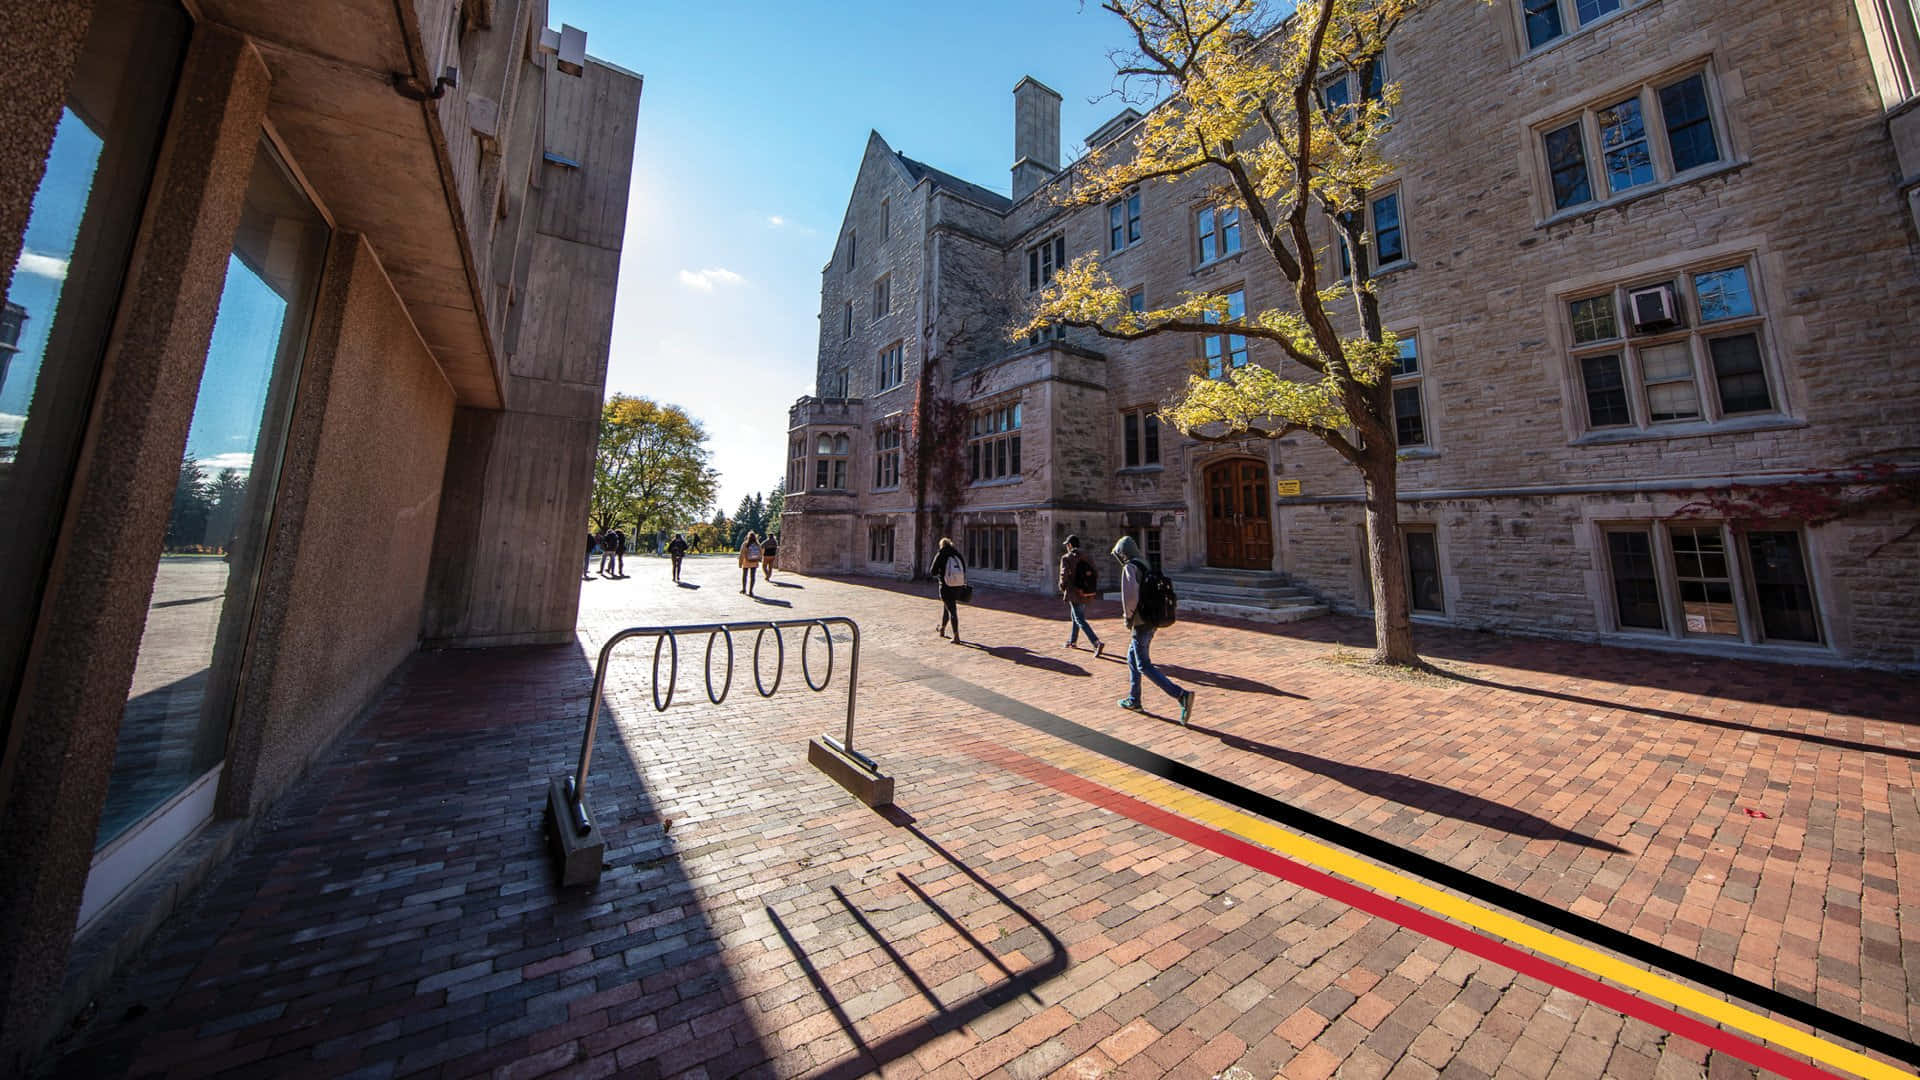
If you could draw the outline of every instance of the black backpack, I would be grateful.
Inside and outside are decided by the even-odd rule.
[[[1163,628],[1176,622],[1177,596],[1170,580],[1161,573],[1137,559],[1141,570],[1140,592],[1135,614],[1135,619],[1155,628]]]
[[[1072,581],[1073,587],[1082,594],[1096,594],[1099,590],[1099,576],[1098,571],[1091,560],[1082,557],[1075,569]]]

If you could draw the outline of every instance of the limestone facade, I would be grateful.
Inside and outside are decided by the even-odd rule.
[[[1920,668],[1920,538],[1909,502],[1830,518],[1806,483],[1871,465],[1911,479],[1920,439],[1920,383],[1906,361],[1920,301],[1920,252],[1913,213],[1913,10],[1907,0],[1626,1],[1581,24],[1575,4],[1561,3],[1558,35],[1527,25],[1519,0],[1446,0],[1402,28],[1387,56],[1402,97],[1388,150],[1402,169],[1372,197],[1370,248],[1385,317],[1411,352],[1395,387],[1402,420],[1401,513],[1415,575],[1416,618],[1473,627],[1805,662]],[[1075,532],[1095,546],[1132,534],[1172,572],[1225,563],[1284,572],[1342,611],[1367,611],[1359,476],[1310,436],[1218,447],[1141,425],[1208,363],[1206,343],[1180,334],[1119,343],[1075,331],[1045,342],[1010,341],[1004,331],[1055,262],[1098,250],[1114,279],[1157,307],[1187,292],[1242,292],[1247,311],[1289,303],[1285,284],[1248,235],[1236,252],[1199,179],[1143,184],[1134,205],[1063,209],[1072,166],[1013,201],[896,154],[876,133],[869,142],[833,259],[824,269],[817,392],[793,406],[783,559],[813,571],[911,576],[942,533],[962,543],[977,583],[1050,592],[1062,536]],[[1019,468],[978,470],[969,455],[1014,431],[938,428],[933,455],[965,473],[955,491],[876,482],[876,436],[896,424],[911,434],[928,357],[926,389],[992,427],[1018,404]],[[1017,87],[1016,190],[1033,161],[1033,80]],[[1343,273],[1331,229],[1319,254],[1323,276]],[[874,316],[871,284],[889,276],[891,311]],[[904,350],[898,378],[880,355],[896,339]],[[1607,156],[1623,131],[1645,154]],[[1729,492],[1760,510],[1714,508]],[[1285,363],[1255,343],[1251,363]]]

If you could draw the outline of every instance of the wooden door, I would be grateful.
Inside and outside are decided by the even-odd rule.
[[[1217,464],[1208,468],[1204,475],[1208,524],[1208,564],[1216,567],[1266,570],[1272,567],[1272,533],[1268,494],[1267,466],[1261,462],[1242,459]]]

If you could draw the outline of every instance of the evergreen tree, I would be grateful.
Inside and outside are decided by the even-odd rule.
[[[208,519],[213,497],[205,472],[193,454],[189,453],[182,459],[164,543],[167,549],[178,549],[206,543]]]

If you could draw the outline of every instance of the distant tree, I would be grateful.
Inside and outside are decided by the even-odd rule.
[[[688,543],[694,552],[709,552],[727,550],[727,524],[723,515],[717,515],[718,522],[703,522],[695,526],[687,535]]]
[[[743,543],[746,534],[750,531],[762,537],[766,535],[767,524],[766,505],[762,496],[757,492],[742,497],[734,515],[730,532],[731,544],[736,547]]]
[[[206,544],[208,519],[213,502],[211,486],[203,468],[192,453],[182,458],[164,542],[166,549],[176,550]]]
[[[208,491],[210,504],[205,534],[209,540],[230,553],[237,534],[240,516],[246,493],[247,481],[231,468],[222,470],[211,484]]]
[[[678,406],[660,405],[646,398],[616,394],[603,405],[590,511],[592,526],[599,532],[621,525],[637,534],[671,527],[671,523],[701,515],[712,501],[719,477],[709,465],[706,430]]]
[[[765,528],[768,534],[777,536],[780,532],[786,492],[785,482],[783,477],[767,496]]]

